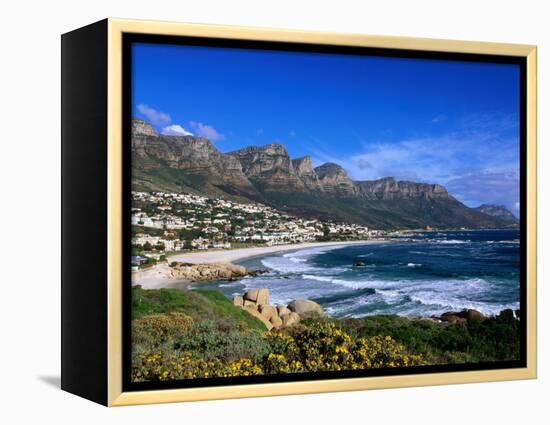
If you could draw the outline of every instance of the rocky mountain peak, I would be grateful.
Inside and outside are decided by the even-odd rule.
[[[518,223],[519,221],[516,216],[507,209],[504,205],[483,204],[474,209],[476,210],[490,216],[495,217],[505,222],[513,224]]]
[[[313,162],[309,156],[305,156],[291,160],[296,173],[301,180],[308,189],[316,191],[323,191],[323,188],[318,177],[318,176],[313,167]]]
[[[277,143],[273,143],[260,146],[249,146],[227,154],[239,157],[249,157],[255,155],[280,156],[289,156],[285,146],[281,144]]]
[[[311,175],[315,173],[315,172],[313,168],[313,163],[310,157],[309,156],[305,156],[303,157],[297,158],[292,160],[292,162],[296,171],[299,175]]]
[[[142,120],[134,119],[132,125],[132,158],[135,171],[132,182],[133,186],[142,190],[180,191],[199,192],[213,197],[246,199],[271,205],[296,215],[365,224],[378,228],[406,227],[417,228],[426,226],[451,227],[487,227],[516,226],[518,220],[501,206],[482,205],[477,209],[468,208],[450,195],[442,185],[401,181],[389,177],[367,181],[352,181],[345,170],[339,164],[327,163],[315,168],[309,156],[291,159],[286,148],[279,143],[246,147],[230,153],[221,153],[209,139],[192,136],[170,136],[158,134],[151,125]],[[507,213],[513,218],[506,222]]]
[[[286,149],[282,144],[274,143],[261,146],[255,146],[247,147],[227,154],[237,158],[242,165],[243,173],[264,191],[298,192],[305,190],[305,185],[299,177],[295,170],[293,162],[290,158]]]
[[[148,123],[142,119],[134,118],[132,121],[132,136],[150,136],[155,137],[159,135],[152,126]]]
[[[273,143],[265,145],[264,146],[260,148],[264,150],[266,154],[272,155],[276,155],[289,156],[289,155],[285,146],[279,143]]]
[[[346,196],[356,195],[357,189],[345,170],[340,165],[333,163],[326,163],[314,169],[314,170],[324,191],[330,194]]]
[[[386,177],[375,180],[365,181],[358,181],[354,182],[358,189],[359,193],[367,199],[376,200],[395,200],[418,199],[422,198],[427,199],[453,199],[444,187],[438,184],[431,184],[406,181],[398,181],[392,177]]]
[[[347,174],[345,170],[339,165],[335,163],[327,162],[315,168],[315,171],[319,177],[319,178],[323,178],[329,175],[334,175],[338,174],[341,175],[345,175],[347,178]]]

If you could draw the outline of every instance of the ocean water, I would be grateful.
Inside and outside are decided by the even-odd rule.
[[[357,317],[379,314],[396,314],[404,316],[429,316],[471,307],[489,315],[496,314],[505,308],[519,309],[520,291],[520,264],[519,231],[514,229],[504,230],[426,232],[380,244],[322,247],[287,252],[248,260],[239,263],[252,268],[269,268],[272,272],[256,277],[248,277],[239,281],[210,283],[202,286],[220,289],[228,298],[252,288],[265,287],[270,289],[272,304],[285,304],[296,298],[311,299],[321,304],[328,315],[336,317]],[[355,267],[357,261],[365,262],[365,267]]]

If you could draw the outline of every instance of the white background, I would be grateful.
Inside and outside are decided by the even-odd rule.
[[[543,1],[458,1],[454,2],[413,0],[372,2],[339,0],[330,2],[289,0],[254,1],[234,0],[140,1],[21,1],[2,2],[0,86],[1,148],[1,217],[0,243],[2,265],[0,291],[0,422],[10,424],[31,421],[90,424],[130,423],[135,424],[206,424],[218,420],[227,423],[248,422],[266,424],[328,423],[479,424],[549,423],[548,320],[548,269],[543,263],[547,252],[548,208],[549,148],[545,145],[546,125],[550,95],[545,77],[549,68],[547,50],[550,46],[548,15]],[[512,382],[239,400],[107,409],[59,390],[60,302],[60,34],[109,16],[120,17],[378,34],[538,44],[539,48],[539,215],[539,378],[535,381]]]

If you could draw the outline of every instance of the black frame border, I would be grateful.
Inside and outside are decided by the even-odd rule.
[[[122,218],[123,222],[122,251],[122,386],[123,392],[134,391],[212,387],[253,384],[278,383],[404,375],[526,368],[527,364],[527,266],[527,58],[518,56],[426,51],[399,49],[269,41],[241,40],[237,39],[128,33],[123,33],[122,38],[122,189]],[[331,372],[297,373],[243,377],[211,378],[199,378],[183,380],[140,382],[132,382],[131,377],[131,251],[131,139],[132,113],[132,57],[131,48],[133,43],[139,43],[247,49],[275,51],[287,51],[383,57],[509,64],[519,65],[520,71],[520,254],[520,299],[521,355],[519,360],[496,362],[483,362],[467,364],[437,365]]]

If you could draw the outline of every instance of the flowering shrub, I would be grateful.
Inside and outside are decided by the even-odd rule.
[[[180,350],[168,352],[161,351],[134,355],[133,380],[140,381],[238,376],[325,371],[353,370],[373,368],[413,366],[425,364],[420,356],[409,354],[404,347],[388,336],[354,337],[344,331],[331,321],[320,321],[308,326],[297,327],[288,331],[275,331],[266,333],[256,349],[256,354],[265,351],[263,356],[243,357],[233,360],[227,358],[213,357],[197,349],[205,344],[204,335],[198,337],[196,344],[179,346]],[[188,340],[201,333],[193,332],[184,336]],[[211,341],[207,340],[207,347],[212,348]],[[233,342],[225,347],[239,346]],[[185,351],[194,346],[193,352]]]
[[[133,362],[133,381],[157,381],[181,379],[204,378],[212,376],[225,376],[225,368],[222,362],[218,360],[206,360],[195,357],[190,353],[175,353],[158,352],[154,353],[135,356]]]
[[[247,376],[263,374],[261,367],[249,359],[242,359],[228,364],[216,359],[212,360],[207,360],[193,356],[190,352],[181,354],[158,352],[153,354],[137,356],[134,360],[132,377],[134,381],[157,381],[217,377]]]
[[[133,347],[145,350],[149,350],[157,348],[165,344],[169,344],[179,339],[188,332],[192,328],[194,323],[192,318],[183,313],[175,313],[158,314],[148,315],[133,321],[132,326],[132,341]]]
[[[307,327],[292,337],[281,332],[272,333],[268,335],[272,348],[272,358],[267,359],[268,367],[263,368],[270,373],[303,372],[352,370],[373,368],[411,366],[423,364],[421,357],[408,354],[404,347],[390,337],[375,336],[367,338],[353,338],[341,329],[333,322],[317,322],[312,326]]]

